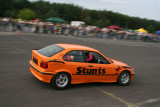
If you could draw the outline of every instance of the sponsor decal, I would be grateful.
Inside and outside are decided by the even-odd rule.
[[[102,75],[106,73],[106,69],[100,69],[102,68],[96,69],[87,69],[82,67],[78,67],[77,69],[78,73],[77,71],[76,74],[80,74],[84,75],[82,74],[86,75],[84,74],[95,75]]]
[[[118,68],[116,68],[117,73],[120,69],[119,65]]]

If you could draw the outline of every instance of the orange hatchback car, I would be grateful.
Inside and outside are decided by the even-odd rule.
[[[116,60],[112,59],[106,57],[97,50],[86,46],[77,45],[69,44],[55,44],[36,50],[32,50],[32,60],[30,60],[30,70],[35,77],[44,82],[50,83],[57,89],[63,89],[67,88],[70,84],[87,83],[94,82],[116,82],[120,85],[125,86],[123,85],[128,85],[133,78],[134,74],[134,72],[133,68],[132,68],[126,64]]]

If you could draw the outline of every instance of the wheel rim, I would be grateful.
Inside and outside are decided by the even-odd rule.
[[[63,74],[59,74],[61,75],[58,75],[56,79],[56,83],[58,87],[65,87],[66,86],[68,82],[68,78],[67,75]]]
[[[124,85],[125,84],[129,82],[129,80],[130,77],[128,73],[124,73],[121,77],[121,81]]]

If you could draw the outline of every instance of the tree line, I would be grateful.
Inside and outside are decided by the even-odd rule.
[[[68,22],[69,24],[71,20],[72,21],[83,21],[87,24],[85,25],[90,25],[102,27],[106,27],[110,25],[117,25],[123,28],[128,29],[133,29],[144,28],[150,32],[151,33],[155,33],[155,31],[160,30],[160,21],[151,20],[143,18],[127,16],[128,15],[121,14],[119,13],[106,10],[92,10],[84,8],[83,7],[72,4],[58,3],[52,3],[41,0],[37,1],[31,2],[27,0],[0,0],[0,17],[7,17],[16,18],[21,17],[28,20],[33,20],[31,19],[38,18],[42,20],[42,21],[50,17],[58,17],[62,18]]]

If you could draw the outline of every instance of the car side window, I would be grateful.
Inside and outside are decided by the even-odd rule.
[[[106,64],[110,64],[110,62],[105,58],[103,56],[96,52],[91,52],[87,51],[86,50],[85,55],[88,55],[86,56],[87,60],[88,63],[93,63]],[[90,61],[89,59],[88,61],[88,57],[91,57]]]
[[[85,62],[84,59],[83,52],[82,51],[74,50],[67,53],[67,54],[63,56],[63,58],[65,61],[76,62]]]

